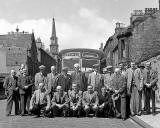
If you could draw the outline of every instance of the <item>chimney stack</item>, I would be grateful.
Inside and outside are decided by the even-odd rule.
[[[103,51],[103,43],[101,43],[100,46],[99,50]]]

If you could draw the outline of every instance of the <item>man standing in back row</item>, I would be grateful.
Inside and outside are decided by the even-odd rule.
[[[44,83],[44,85],[46,88],[47,80],[45,73],[45,67],[46,66],[42,65],[40,67],[39,65],[40,72],[36,73],[35,78],[35,89],[38,89],[39,85],[39,83]]]
[[[56,67],[55,66],[51,66],[51,73],[47,74],[47,88],[46,88],[48,93],[51,98],[53,97],[54,93],[55,91],[56,93],[57,82],[57,78]]]
[[[146,114],[150,114],[150,98],[152,101],[152,114],[154,115],[156,110],[155,109],[155,92],[157,89],[158,74],[157,71],[156,71],[151,68],[151,64],[152,63],[148,62],[147,61],[146,66],[143,72],[144,78],[145,95],[145,100]]]
[[[101,91],[101,87],[104,86],[104,80],[103,75],[98,72],[99,65],[98,64],[94,64],[93,67],[94,72],[90,73],[88,77],[88,85],[89,85],[93,86],[93,90],[98,92],[99,94]]]
[[[26,106],[27,108],[27,114],[30,114],[29,109],[30,101],[32,94],[32,88],[33,82],[30,75],[29,77],[27,74],[27,69],[23,69],[23,73],[20,77],[19,75],[18,82],[18,83],[20,98],[20,106],[21,116],[24,116],[26,111]]]
[[[7,97],[7,101],[6,112],[6,116],[10,116],[11,114],[13,102],[15,103],[15,115],[18,115],[19,114],[19,110],[18,95],[18,86],[17,81],[18,83],[18,76],[17,78],[15,70],[11,70],[11,75],[9,76],[5,79],[3,87],[5,88],[5,94]]]
[[[130,104],[131,116],[137,115],[140,116],[141,114],[141,100],[142,100],[141,96],[143,85],[143,77],[140,69],[138,68],[136,68],[136,66],[134,62],[131,62],[131,68],[127,69],[126,73],[127,85],[127,94],[131,96],[130,100]]]
[[[74,67],[75,71],[71,74],[72,79],[72,83],[74,83],[78,85],[80,90],[84,92],[85,91],[87,90],[87,86],[85,74],[80,70],[80,67],[78,63],[77,63],[73,65],[75,66]]]

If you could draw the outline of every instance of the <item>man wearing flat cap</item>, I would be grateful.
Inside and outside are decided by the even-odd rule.
[[[40,72],[36,73],[35,78],[35,88],[38,89],[39,83],[44,83],[44,85],[45,87],[47,83],[47,79],[45,73],[45,67],[46,66],[43,65],[39,66]]]
[[[103,75],[98,72],[99,65],[95,64],[97,65],[93,65],[94,72],[90,73],[88,77],[88,85],[92,85],[93,86],[93,90],[98,92],[99,93],[101,89],[101,88],[104,84],[104,80]]]
[[[77,62],[75,65],[74,63],[74,67],[75,71],[71,74],[72,79],[72,83],[76,83],[79,87],[80,90],[82,91],[86,91],[87,89],[87,84],[86,80],[85,73],[84,73],[80,70],[80,66]]]
[[[71,91],[72,81],[71,77],[68,73],[68,68],[67,67],[63,67],[62,70],[62,71],[57,77],[57,86],[62,86],[63,91],[67,92],[67,94],[70,89]]]

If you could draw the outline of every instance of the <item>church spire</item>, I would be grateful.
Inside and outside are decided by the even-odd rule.
[[[50,48],[50,52],[52,56],[53,56],[57,55],[59,51],[58,50],[58,46],[59,48],[58,44],[58,40],[56,34],[55,20],[53,16],[52,23],[52,31],[50,39],[51,41]]]
[[[56,31],[55,24],[55,20],[53,16],[52,23],[52,31],[51,36],[50,40],[51,38],[51,43],[53,43],[52,40],[56,40],[57,37],[56,36]],[[54,42],[57,43],[56,41]]]

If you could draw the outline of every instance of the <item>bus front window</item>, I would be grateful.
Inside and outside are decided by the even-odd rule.
[[[71,72],[69,71],[74,71],[74,64],[76,63],[80,63],[80,58],[66,58],[68,59],[64,58],[62,61],[62,67],[68,67],[68,71]]]

